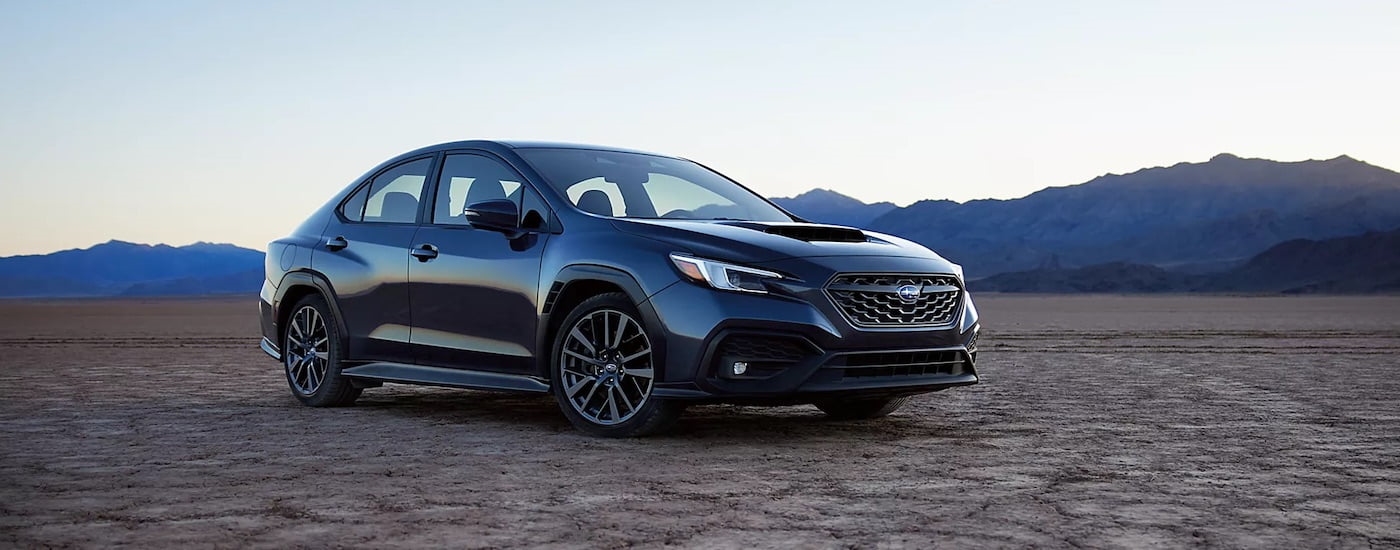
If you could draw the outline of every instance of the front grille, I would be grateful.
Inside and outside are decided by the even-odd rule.
[[[771,335],[742,334],[725,337],[719,348],[718,356],[732,360],[775,362],[796,362],[820,353],[804,340],[792,337]]]
[[[878,352],[851,354],[844,356],[844,361],[838,360],[834,367],[842,369],[844,378],[898,377],[909,376],[957,375],[967,372],[965,355],[957,350],[924,350],[922,351]]]
[[[945,275],[868,274],[864,275],[840,275],[827,285],[826,292],[850,322],[857,327],[939,326],[952,324],[958,311],[961,289],[955,276]],[[904,287],[916,287],[920,292],[912,299],[901,298],[899,290]]]

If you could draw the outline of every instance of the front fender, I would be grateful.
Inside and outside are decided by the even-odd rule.
[[[647,329],[648,337],[652,342],[653,353],[664,357],[666,344],[664,328],[643,287],[632,274],[617,268],[593,264],[574,264],[561,269],[554,278],[542,306],[536,348],[544,353],[537,353],[537,375],[547,378],[551,377],[550,366],[553,354],[553,329],[570,313],[570,309],[556,308],[559,299],[569,295],[571,285],[587,282],[604,282],[620,288],[636,306]]]

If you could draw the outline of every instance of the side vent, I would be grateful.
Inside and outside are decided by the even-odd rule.
[[[564,285],[562,282],[557,281],[552,284],[547,295],[542,309],[544,314],[548,314],[551,313],[553,307]]]
[[[767,233],[810,242],[867,242],[867,236],[861,231],[856,229],[833,226],[807,225],[778,225],[765,228]]]

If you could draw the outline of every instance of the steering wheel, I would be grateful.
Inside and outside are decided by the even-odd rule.
[[[691,218],[693,213],[691,211],[683,209],[676,209],[663,214],[662,218],[678,219]]]

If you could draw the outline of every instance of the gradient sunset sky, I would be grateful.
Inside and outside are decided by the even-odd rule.
[[[1080,183],[1101,174],[1206,159],[1219,152],[1292,161],[1346,155],[1400,170],[1400,1],[809,2],[261,2],[3,0],[0,6],[0,256],[82,247],[113,238],[141,242],[227,242],[257,248],[287,232],[344,185],[389,156],[427,144],[472,138],[541,139],[615,145],[693,157],[770,196],[788,196],[821,186],[871,202],[1019,197],[1044,187]]]

